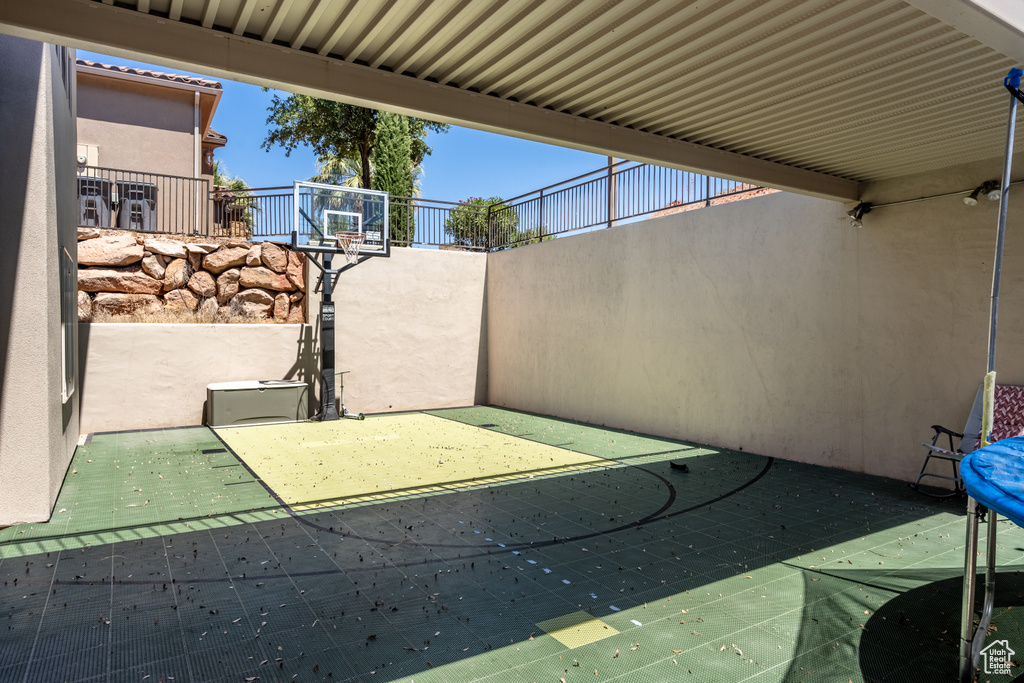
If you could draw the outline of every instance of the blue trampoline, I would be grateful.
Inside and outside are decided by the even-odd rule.
[[[960,476],[969,495],[982,505],[1006,517],[1018,525],[1024,528],[1024,436],[1003,440],[975,451],[964,457],[960,465]]]

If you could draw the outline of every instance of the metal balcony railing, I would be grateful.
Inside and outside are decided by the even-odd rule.
[[[491,208],[492,250],[512,247],[561,235],[631,222],[658,213],[669,213],[701,205],[707,206],[718,200],[760,189],[750,184],[658,166],[627,161],[620,162],[510,199]]]
[[[244,190],[232,190],[215,186],[210,195],[212,222],[210,234],[214,236],[244,238],[285,236],[290,234],[292,221],[293,189],[290,185],[264,188],[248,188]]]
[[[144,232],[182,234],[207,234],[210,206],[208,198],[210,188],[208,180],[204,179],[80,165],[77,178],[79,215],[79,227],[116,228]]]
[[[420,246],[479,251],[495,251],[564,235],[617,225],[730,200],[763,188],[742,182],[634,162],[622,161],[522,195],[488,205],[481,201],[452,202],[412,197],[389,197],[389,232],[393,246]],[[80,225],[154,232],[246,238],[289,238],[292,229],[294,196],[292,186],[231,190],[202,179],[83,166],[79,172]]]

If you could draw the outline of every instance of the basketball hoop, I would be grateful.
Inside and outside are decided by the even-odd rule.
[[[353,264],[358,261],[359,249],[365,238],[365,233],[354,231],[344,231],[335,233],[335,237],[339,246],[343,249],[347,262]]]

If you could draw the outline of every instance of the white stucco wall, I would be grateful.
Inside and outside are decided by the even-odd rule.
[[[81,387],[81,433],[203,424],[207,384],[241,380],[302,379],[311,383],[316,361],[316,344],[313,328],[307,325],[248,324],[244,325],[80,323]]]
[[[789,194],[777,194],[492,254],[488,264],[488,315],[489,401],[498,405],[904,479],[916,476],[933,422],[961,428],[984,370],[996,203],[985,202],[971,210],[957,197],[881,209],[868,215],[861,230],[850,227],[842,204]],[[1007,238],[997,370],[1002,383],[1024,383],[1024,232],[1017,227]],[[960,177],[906,179],[870,190],[880,201],[897,193],[904,199],[987,179],[994,169],[976,168]],[[1024,226],[1024,200],[1011,205],[1010,225]]]
[[[485,282],[487,270],[487,255],[479,253],[393,247],[390,258],[372,258],[341,274],[336,287],[336,369],[352,371],[344,377],[344,401],[350,411],[369,413],[471,405],[486,402]],[[317,316],[318,302],[311,300],[310,318]]]
[[[62,398],[62,357],[60,271],[62,248],[75,245],[75,209],[74,202],[75,110],[73,77],[66,83],[57,49],[51,45],[0,35],[0,150],[4,150],[0,171],[0,525],[47,519],[78,439],[78,413],[74,396],[66,402]],[[73,65],[74,51],[66,56]]]

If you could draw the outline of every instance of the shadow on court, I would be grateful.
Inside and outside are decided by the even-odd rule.
[[[8,618],[0,649],[0,680],[210,680],[448,681],[582,678],[598,681],[649,675],[649,680],[675,680],[688,671],[715,680],[830,680],[825,671],[858,680],[905,680],[884,677],[897,647],[874,622],[887,625],[902,612],[922,630],[942,624],[929,600],[947,598],[943,582],[962,551],[960,505],[922,500],[898,482],[540,417],[492,410],[469,414],[487,427],[609,458],[608,467],[463,487],[357,505],[296,512],[284,506],[253,508],[258,483],[230,486],[248,491],[215,516],[166,521],[134,536],[123,523],[115,536],[104,536],[97,518],[94,538],[34,553],[16,552],[18,534],[0,545],[0,601]],[[907,646],[943,666],[949,642],[910,629],[918,638]],[[208,472],[238,471],[222,487],[245,478],[224,452]],[[206,496],[212,481],[204,475],[194,482]],[[689,474],[671,470],[671,460],[687,462]],[[947,596],[955,621],[957,597]]]

